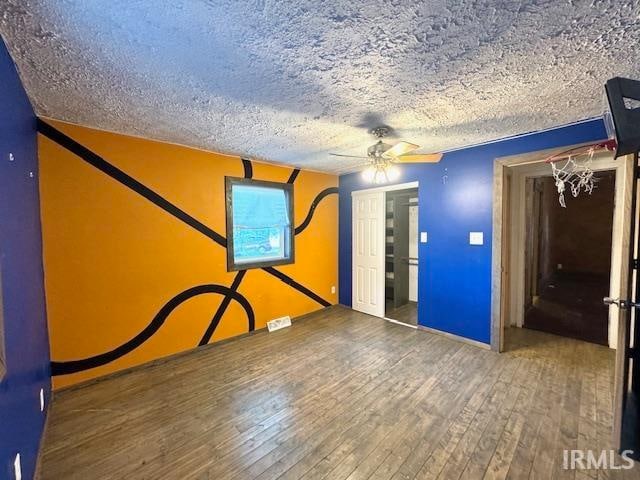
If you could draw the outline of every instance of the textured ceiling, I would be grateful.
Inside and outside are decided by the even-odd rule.
[[[353,162],[327,156],[328,152],[362,154],[373,141],[366,129],[381,123],[392,125],[397,137],[423,145],[422,152],[441,151],[601,115],[603,83],[614,75],[640,77],[640,0],[554,0],[512,1],[472,0],[321,1],[155,0],[0,0],[0,32],[9,46],[38,114],[98,128],[298,166],[331,171],[353,168]]]

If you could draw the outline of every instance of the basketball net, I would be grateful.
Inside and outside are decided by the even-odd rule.
[[[615,143],[610,141],[570,150],[557,156],[550,157],[546,161],[552,165],[552,173],[558,192],[560,205],[566,209],[565,193],[569,191],[573,197],[576,197],[582,192],[589,194],[593,192],[597,179],[592,168],[593,159],[596,152],[603,149],[611,150],[615,148]]]

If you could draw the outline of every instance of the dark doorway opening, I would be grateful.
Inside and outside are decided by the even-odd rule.
[[[527,179],[526,209],[527,213],[527,239],[525,255],[525,310],[524,327],[604,345],[608,345],[608,307],[602,303],[602,298],[609,295],[615,184],[615,171],[602,171],[595,174],[597,178],[596,186],[591,195],[583,193],[574,198],[570,194],[566,195],[566,209],[559,204],[557,188],[552,177],[544,177]]]
[[[417,326],[417,305],[418,253],[418,189],[413,189],[386,192],[385,200],[385,230],[386,253],[385,260],[385,317],[413,326]]]

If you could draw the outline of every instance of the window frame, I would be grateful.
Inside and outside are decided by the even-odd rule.
[[[295,236],[294,213],[294,190],[292,184],[236,177],[225,176],[225,197],[227,253],[227,271],[229,272],[291,264],[295,263]],[[234,185],[239,185],[268,188],[283,190],[287,201],[288,215],[290,223],[289,232],[289,239],[290,252],[287,258],[245,263],[236,263],[234,259],[235,255],[233,232],[233,199],[232,190]]]

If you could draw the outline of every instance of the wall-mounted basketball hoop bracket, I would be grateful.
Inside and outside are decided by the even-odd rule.
[[[615,158],[629,154],[634,154],[640,151],[640,81],[619,77],[615,77],[606,82],[605,89],[608,102],[608,109],[604,114],[605,124],[611,137],[615,138],[617,145]]]

